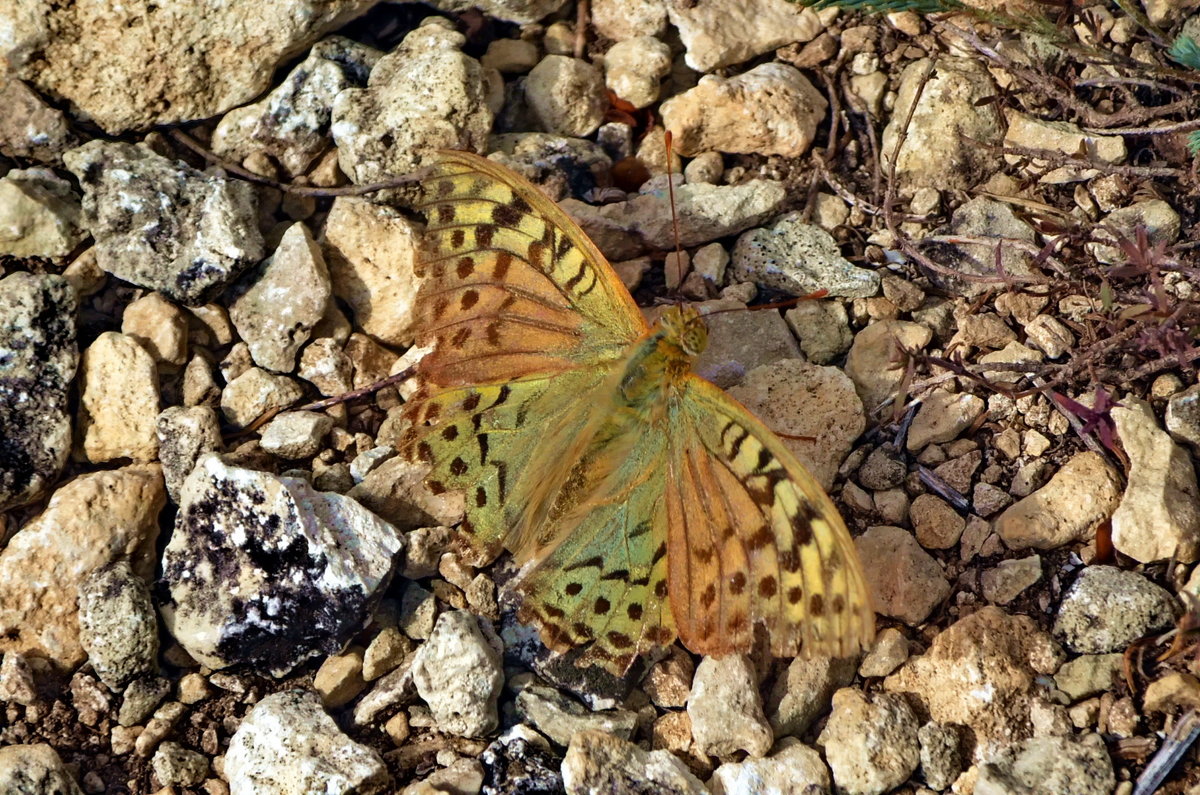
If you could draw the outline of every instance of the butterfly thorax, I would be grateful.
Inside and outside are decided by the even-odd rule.
[[[694,359],[703,351],[707,344],[707,330],[702,317],[695,308],[687,306],[674,306],[669,308],[652,328],[650,332],[634,350],[627,361],[620,389],[630,406],[645,411],[651,411],[678,386],[684,383],[685,377],[690,373]]]

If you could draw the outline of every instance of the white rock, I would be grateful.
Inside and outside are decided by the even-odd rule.
[[[287,373],[295,369],[297,354],[310,337],[313,329],[325,314],[331,293],[330,277],[319,247],[303,223],[294,223],[285,231],[274,253],[233,288],[229,309],[230,318],[242,339],[247,343],[256,364],[269,370]]]
[[[848,316],[844,305],[838,301],[811,300],[802,302],[785,312],[785,319],[799,339],[801,349],[809,361],[815,364],[828,364],[846,352],[852,344],[854,337],[849,325]]]
[[[168,493],[173,501],[178,503],[183,482],[192,470],[200,456],[206,453],[220,451],[223,447],[219,420],[215,410],[208,406],[198,406],[188,407],[172,406],[163,411],[157,419],[156,430],[159,440],[159,458],[162,465]]]
[[[831,784],[829,770],[818,752],[793,737],[783,737],[769,757],[723,764],[715,770],[709,784],[713,795],[829,795]]]
[[[698,72],[707,72],[719,67],[733,65],[788,44],[811,41],[825,29],[822,16],[808,8],[780,0],[746,0],[735,4],[716,4],[704,3],[686,4],[666,3],[671,23],[676,27],[687,51],[687,65]]]
[[[1160,427],[1151,406],[1140,399],[1129,397],[1111,411],[1117,434],[1130,461],[1128,482],[1120,504],[1112,515],[1112,540],[1116,550],[1141,562],[1172,558],[1185,563],[1196,561],[1200,556],[1200,492],[1191,458],[1187,450],[1174,442],[1168,433]]]
[[[721,658],[704,657],[696,671],[687,707],[692,726],[692,733],[697,749],[703,754],[713,756],[727,756],[737,751],[746,751],[750,756],[762,757],[774,743],[773,731],[764,714],[753,665],[743,655],[729,655]]]
[[[14,744],[0,749],[0,792],[19,795],[83,795],[82,791],[55,750],[48,744]]]
[[[390,792],[391,778],[383,761],[375,751],[350,739],[324,711],[315,693],[302,690],[287,690],[264,697],[246,716],[231,740],[225,755],[224,776],[228,782],[230,795],[292,795],[309,792],[374,794]]]
[[[441,148],[483,151],[493,122],[493,110],[489,105],[487,77],[479,62],[460,51],[466,39],[441,18],[432,18],[407,35],[401,44],[375,64],[365,89],[346,88],[337,95],[332,109],[332,130],[342,171],[357,184],[376,183],[411,171],[420,165],[423,154]]]
[[[1068,736],[1037,737],[1013,745],[990,757],[978,766],[978,776],[974,789],[975,795],[1007,795],[1016,791],[1035,793],[1072,792],[1112,792],[1117,781],[1104,739],[1099,734],[1089,733],[1080,737]]]
[[[132,679],[157,672],[157,656],[159,647],[157,618],[146,581],[133,572],[127,560],[119,560],[100,568],[84,579],[79,588],[80,641],[98,678],[113,691],[120,692]]]
[[[899,385],[904,375],[899,350],[921,350],[932,340],[932,332],[926,326],[916,323],[894,320],[875,321],[857,334],[846,358],[845,372],[853,380],[866,411],[871,414],[886,400]]]
[[[484,736],[498,726],[497,701],[504,679],[500,656],[483,635],[476,617],[464,610],[446,612],[440,616],[428,641],[419,648],[411,670],[418,694],[428,705],[440,730],[461,736]]]
[[[661,107],[664,127],[674,135],[674,146],[681,155],[689,156],[712,150],[722,152],[771,154],[797,158],[809,149],[828,107],[825,97],[794,67],[772,61],[729,79],[711,75],[703,77],[697,86],[664,102]]]
[[[533,117],[544,131],[561,135],[581,137],[591,135],[602,123],[607,102],[604,90],[604,81],[597,69],[585,61],[561,55],[547,55],[528,75],[524,84],[525,97]]]
[[[1137,227],[1143,227],[1150,245],[1175,243],[1181,231],[1181,220],[1179,214],[1167,202],[1160,199],[1147,199],[1114,211],[1107,215],[1096,228],[1098,236],[1112,239],[1115,244],[1118,235],[1132,242],[1137,241]],[[1099,262],[1112,265],[1123,264],[1128,260],[1125,254],[1118,246],[1090,242],[1085,248]]]

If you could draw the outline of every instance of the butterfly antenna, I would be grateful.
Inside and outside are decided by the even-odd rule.
[[[668,187],[675,247],[677,257],[682,258],[682,250],[673,184],[672,164],[673,160],[673,137],[670,130],[666,130],[664,134],[665,140],[666,162],[666,171],[668,179]]]

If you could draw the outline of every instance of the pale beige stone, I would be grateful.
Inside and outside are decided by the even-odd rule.
[[[182,366],[187,360],[187,317],[180,308],[155,291],[136,300],[127,306],[122,317],[122,333],[134,339],[145,348],[157,362],[174,366]]]
[[[158,453],[156,423],[159,410],[159,395],[157,369],[153,358],[133,337],[115,332],[105,332],[99,336],[81,357],[79,424],[82,451],[87,460],[97,463],[123,458],[144,461],[154,460]]]

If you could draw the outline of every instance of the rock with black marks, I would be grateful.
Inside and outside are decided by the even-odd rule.
[[[103,270],[133,284],[158,291],[177,302],[191,306],[204,305],[264,255],[263,239],[259,229],[255,187],[243,180],[209,176],[181,162],[168,160],[144,146],[96,140],[64,154],[64,162],[84,187],[84,221],[96,241],[97,262]]]
[[[286,795],[290,793],[335,792],[375,795],[393,791],[385,763],[375,751],[350,739],[324,711],[316,695],[308,691],[292,689],[270,695],[258,702],[243,721],[231,740],[225,756],[224,778],[229,782],[230,795]]]
[[[793,737],[784,737],[777,744],[770,756],[759,759],[749,758],[742,762],[731,762],[722,765],[715,770],[709,784],[714,795],[829,795],[831,788],[830,771],[818,752]]]
[[[563,787],[560,760],[552,754],[550,747],[544,738],[523,724],[517,724],[494,741],[483,753],[480,758],[490,783],[485,795],[552,795],[563,792]]]
[[[397,530],[345,496],[316,491],[302,480],[228,466],[212,453],[201,458],[184,484],[174,534],[164,553],[161,604],[167,629],[194,658],[216,669],[243,662],[282,676],[304,660],[338,652],[368,620],[374,604],[390,580],[395,558],[404,545]]]
[[[0,350],[5,352],[0,359],[0,511],[37,499],[59,476],[71,447],[71,421],[68,402],[68,391],[78,363],[75,315],[77,299],[67,281],[57,276],[17,272],[0,280]]]

